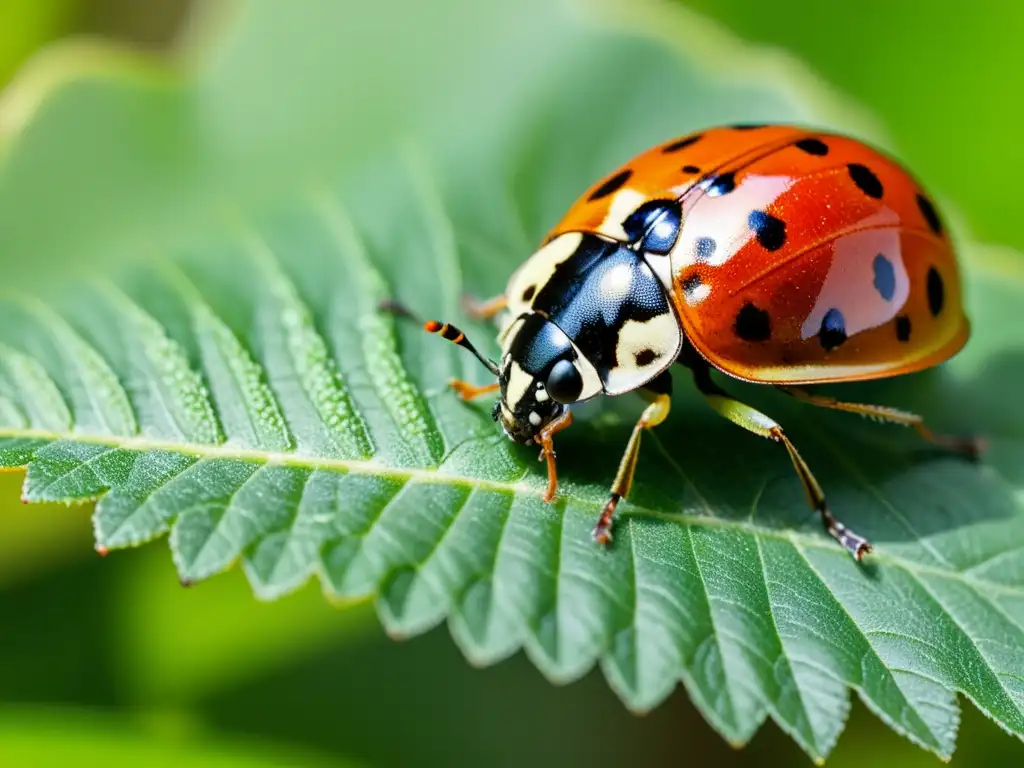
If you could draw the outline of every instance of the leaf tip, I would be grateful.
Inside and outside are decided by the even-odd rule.
[[[723,738],[729,746],[731,748],[736,751],[744,750],[748,743],[748,739],[738,738],[723,734]]]
[[[391,640],[397,642],[404,642],[409,640],[413,637],[415,633],[410,631],[404,627],[398,627],[390,625],[386,621],[381,623],[383,623],[386,636]]]

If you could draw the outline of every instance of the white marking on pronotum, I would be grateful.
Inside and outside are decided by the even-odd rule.
[[[544,383],[538,382],[537,387],[537,391],[535,395],[535,400],[539,403],[545,402],[550,398],[544,387]]]
[[[509,280],[506,291],[508,302],[508,311],[514,316],[530,311],[533,298],[552,277],[560,264],[568,260],[578,248],[583,238],[582,233],[574,232],[559,236],[538,250],[512,274]],[[530,299],[524,299],[524,294],[532,287]]]
[[[616,348],[617,366],[608,372],[605,389],[608,394],[619,394],[635,389],[649,381],[658,373],[666,368],[677,356],[682,343],[682,335],[674,313],[668,310],[644,322],[628,320],[619,331]],[[636,363],[637,354],[650,349],[655,355],[648,364],[641,366]]]
[[[534,426],[539,426],[542,420],[539,414],[531,411],[528,417],[530,424]]]

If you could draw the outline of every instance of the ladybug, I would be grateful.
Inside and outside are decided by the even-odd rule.
[[[429,321],[425,328],[471,351],[497,379],[483,388],[455,380],[451,385],[466,400],[501,390],[492,415],[512,441],[540,445],[548,470],[547,502],[558,489],[552,436],[572,423],[571,405],[599,396],[637,392],[650,401],[633,430],[593,536],[599,543],[609,543],[615,507],[630,491],[643,431],[662,423],[669,413],[672,363],[685,365],[710,406],[727,420],[784,446],[810,501],[828,532],[859,561],[872,547],[832,515],[819,483],[779,422],[727,394],[712,378],[712,369],[744,381],[771,385],[804,402],[912,427],[929,441],[976,456],[976,440],[935,435],[916,414],[883,406],[844,402],[806,391],[804,385],[874,379],[915,372],[947,360],[963,347],[969,336],[954,249],[930,197],[904,169],[875,150],[849,137],[782,125],[740,125],[710,129],[677,138],[647,150],[585,192],[509,280],[505,294],[472,307],[476,316],[500,318],[501,361],[489,361],[451,324]]]

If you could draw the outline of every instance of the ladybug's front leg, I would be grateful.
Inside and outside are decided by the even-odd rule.
[[[492,393],[500,389],[500,384],[496,382],[481,386],[475,385],[460,379],[451,379],[448,383],[450,388],[456,392],[462,401],[469,402],[481,396]]]
[[[805,461],[777,422],[754,408],[732,398],[712,381],[707,364],[689,363],[693,372],[696,385],[713,409],[729,420],[753,433],[783,444],[803,485],[811,507],[819,513],[827,532],[858,561],[873,550],[868,540],[852,531],[834,517],[828,508],[823,490]]]
[[[537,436],[536,441],[541,447],[541,458],[546,461],[548,477],[548,485],[543,496],[543,500],[548,503],[554,499],[557,491],[557,476],[553,438],[554,434],[571,426],[573,420],[571,411],[566,409],[560,417],[553,420]]]
[[[666,371],[638,393],[652,401],[641,415],[633,430],[620,463],[609,497],[593,530],[592,535],[599,544],[609,544],[612,538],[611,528],[615,510],[619,501],[627,496],[631,488],[638,460],[641,437],[644,430],[654,428],[668,417],[670,410],[671,380],[670,374]]]

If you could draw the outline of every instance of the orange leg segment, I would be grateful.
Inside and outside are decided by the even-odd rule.
[[[459,379],[453,379],[448,382],[450,388],[454,390],[462,400],[467,402],[475,399],[480,396],[494,392],[500,389],[500,384],[496,382],[487,385],[477,386]]]
[[[470,317],[474,319],[491,319],[507,307],[507,299],[505,295],[499,295],[483,301],[477,299],[469,295],[463,295],[461,303],[463,311]]]
[[[553,435],[569,427],[573,420],[570,410],[565,410],[561,416],[551,422],[538,434],[537,441],[541,446],[541,454],[540,458],[546,461],[548,476],[548,485],[543,497],[544,502],[550,502],[554,499],[557,492],[557,479],[555,455],[553,444]]]

